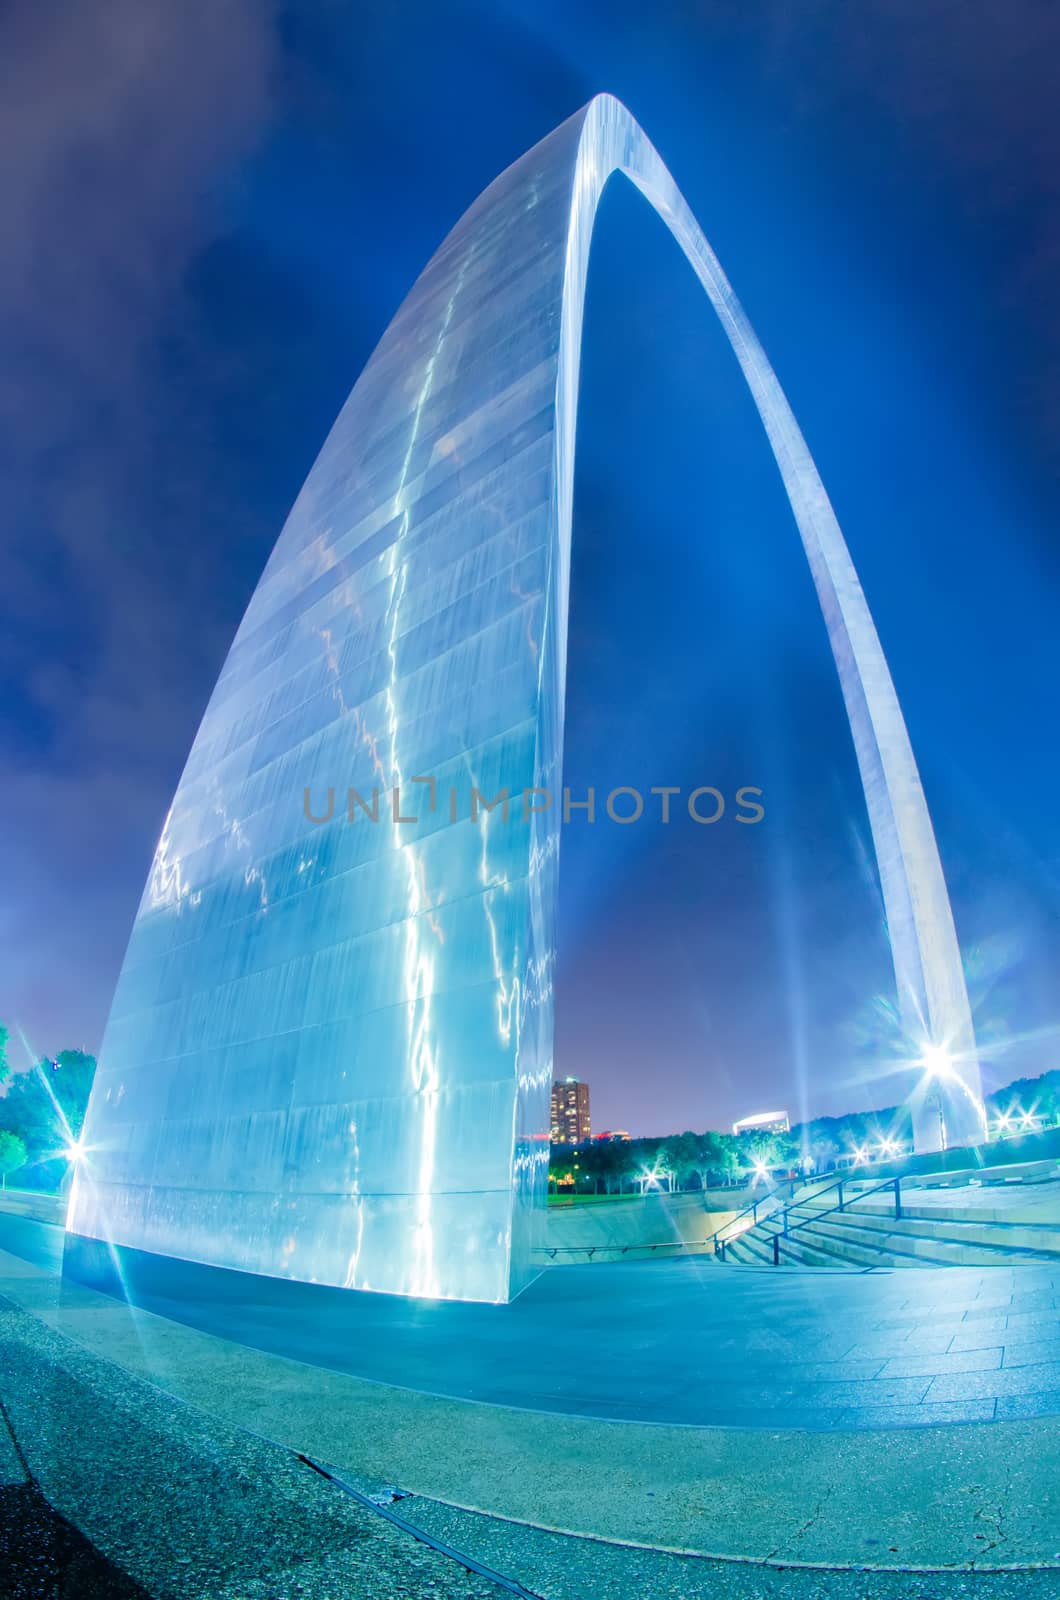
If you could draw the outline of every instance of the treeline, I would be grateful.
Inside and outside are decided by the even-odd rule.
[[[737,1136],[712,1130],[625,1141],[591,1141],[577,1146],[558,1144],[551,1145],[549,1179],[551,1192],[638,1193],[644,1186],[671,1189],[695,1189],[730,1186],[743,1180],[757,1169],[764,1172],[792,1170],[809,1162],[815,1170],[827,1170],[841,1155],[862,1147],[870,1151],[885,1139],[901,1142],[912,1138],[908,1109],[895,1107],[879,1112],[817,1119],[784,1133],[750,1130]]]
[[[815,1171],[829,1171],[841,1157],[863,1150],[869,1159],[878,1156],[885,1141],[907,1146],[913,1140],[910,1110],[905,1104],[877,1111],[814,1119],[780,1134],[755,1130],[738,1136],[712,1131],[619,1141],[592,1141],[579,1145],[552,1144],[550,1153],[549,1186],[552,1193],[633,1193],[647,1186],[686,1189],[729,1186],[742,1180],[758,1166],[771,1172],[789,1170],[809,1161]],[[1018,1080],[985,1098],[989,1120],[1010,1117],[1017,1128],[1024,1113],[1044,1118],[1047,1124],[1060,1122],[1060,1070],[1052,1070],[1038,1078]]]
[[[883,1140],[909,1144],[912,1134],[909,1110],[905,1105],[874,1112],[817,1118],[780,1135],[757,1130],[737,1136],[709,1130],[625,1141],[593,1141],[577,1146],[553,1144],[550,1151],[549,1188],[558,1193],[634,1193],[645,1187],[696,1189],[734,1185],[757,1167],[771,1171],[788,1170],[809,1161],[817,1171],[827,1171],[838,1159],[860,1149],[875,1157]],[[8,1031],[0,1023],[0,1182],[12,1176],[21,1187],[58,1191],[68,1168],[68,1148],[79,1138],[96,1065],[95,1057],[81,1050],[64,1050],[54,1057],[43,1057],[30,1071],[13,1072],[7,1058]],[[1024,1113],[1055,1123],[1060,1121],[1060,1068],[1033,1079],[1020,1079],[986,1098],[990,1119],[1011,1118],[1017,1128]]]
[[[801,1153],[792,1135],[767,1135],[757,1132],[737,1136],[711,1131],[700,1133],[689,1131],[674,1135],[611,1141],[592,1140],[580,1145],[551,1144],[548,1185],[552,1193],[636,1193],[646,1188],[700,1189],[735,1185],[757,1164],[772,1169],[780,1165],[794,1165]]]
[[[61,1050],[56,1057],[44,1057],[28,1071],[14,1072],[7,1056],[8,1030],[0,1023],[0,1179],[5,1185],[10,1177],[22,1187],[48,1191],[59,1190],[68,1167],[68,1149],[80,1136],[96,1064],[94,1056],[80,1050]]]

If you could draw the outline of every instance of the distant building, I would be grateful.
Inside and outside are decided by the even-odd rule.
[[[631,1142],[631,1136],[629,1132],[624,1130],[609,1130],[597,1134],[593,1136],[595,1141],[602,1142]]]
[[[589,1140],[591,1136],[589,1089],[588,1083],[569,1077],[553,1084],[551,1095],[551,1138],[552,1142],[577,1144]]]
[[[737,1136],[743,1133],[755,1131],[783,1134],[790,1132],[789,1117],[787,1111],[773,1111],[749,1115],[733,1123],[733,1134]]]

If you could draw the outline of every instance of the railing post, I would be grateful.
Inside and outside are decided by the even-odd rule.
[[[841,1213],[844,1209],[843,1181],[841,1181],[838,1186],[838,1208]]]
[[[777,1267],[780,1263],[780,1237],[779,1233],[773,1233],[773,1264]]]
[[[896,1220],[901,1220],[902,1216],[901,1193],[900,1184],[901,1182],[900,1175],[894,1179],[895,1199],[895,1216]]]
[[[752,1204],[753,1225],[757,1225],[758,1217],[757,1213],[758,1207],[758,1202],[757,1200]]]
[[[783,1212],[783,1230],[785,1237],[789,1237],[789,1208],[785,1208]]]

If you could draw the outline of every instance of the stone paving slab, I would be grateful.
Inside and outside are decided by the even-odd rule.
[[[995,1418],[1000,1421],[1031,1417],[1040,1414],[1041,1395],[1025,1396],[1014,1395],[1000,1398],[996,1401]],[[1060,1389],[1050,1397],[1053,1403],[1060,1403]]]
[[[1003,1356],[1004,1367],[1011,1367],[1027,1365],[1054,1365],[1060,1363],[1060,1339],[1019,1342],[1004,1347]]]
[[[881,1369],[880,1376],[884,1378],[894,1378],[943,1375],[955,1372],[986,1371],[999,1369],[1002,1363],[1003,1348],[936,1352],[920,1351],[888,1359]]]

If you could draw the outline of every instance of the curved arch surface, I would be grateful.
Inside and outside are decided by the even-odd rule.
[[[941,1109],[953,1144],[982,1133],[979,1071],[957,940],[921,783],[881,646],[833,511],[779,384],[706,240],[653,147],[621,103],[601,95],[498,178],[465,214],[415,283],[346,402],[294,506],[246,612],[188,758],[143,894],[107,1027],[68,1219],[72,1233],[236,1269],[410,1295],[504,1301],[527,1281],[547,1168],[559,821],[555,811],[468,816],[471,796],[560,786],[575,425],[582,313],[591,230],[604,182],[619,170],[642,191],[679,242],[722,322],[764,422],[797,522],[832,643],[867,799],[909,1052],[938,1067],[935,1095],[916,1104],[917,1147],[938,1145]],[[381,813],[344,815],[349,787]],[[465,796],[451,821],[448,789]]]

